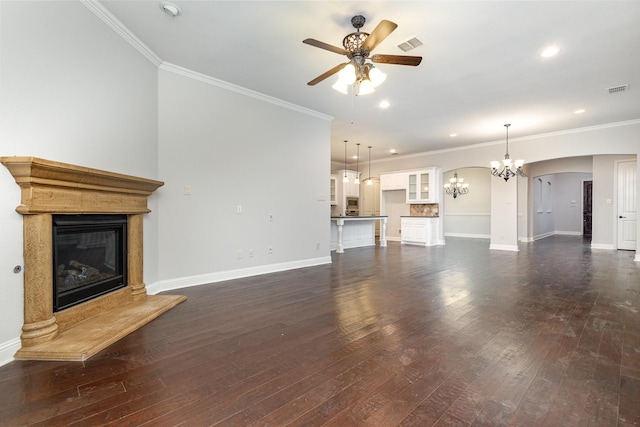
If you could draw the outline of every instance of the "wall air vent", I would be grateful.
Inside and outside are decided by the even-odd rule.
[[[415,37],[413,37],[409,39],[398,44],[397,47],[404,52],[410,51],[411,50],[424,44],[423,43]]]
[[[629,90],[630,86],[630,84],[624,84],[626,85],[621,85],[613,87],[608,88],[607,90],[609,94],[623,92]]]

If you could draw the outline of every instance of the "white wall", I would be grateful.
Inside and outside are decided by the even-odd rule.
[[[554,212],[556,225],[555,232],[560,234],[581,235],[583,230],[582,195],[583,180],[592,180],[592,174],[574,173],[562,173],[555,176],[556,180],[554,199]]]
[[[469,184],[469,194],[454,198],[445,194],[442,205],[445,236],[453,236],[477,238],[490,238],[490,219],[491,201],[490,182],[491,176],[488,168],[458,168],[444,173],[443,183],[447,183],[457,170],[458,178],[464,178],[465,182]]]
[[[0,156],[32,156],[149,178],[157,179],[157,68],[111,30],[80,2],[0,2]],[[0,252],[0,364],[10,359],[19,347],[19,337],[23,320],[23,274],[13,274],[14,265],[23,266],[22,216],[14,212],[20,201],[19,188],[6,168],[0,167],[0,235],[2,239]],[[152,196],[151,207],[154,212],[145,218],[145,276],[152,281],[157,279],[156,224],[155,200]]]
[[[327,172],[330,158],[330,122],[327,117],[250,93],[169,65],[163,65],[160,70],[159,111],[159,143],[160,175],[167,182],[159,198],[160,226],[160,283],[150,286],[155,291],[210,282],[300,266],[330,262],[329,237],[329,181]],[[186,185],[191,186],[191,195],[183,194]]]

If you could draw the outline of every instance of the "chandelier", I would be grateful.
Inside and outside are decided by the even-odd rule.
[[[463,182],[465,178],[458,178],[457,172],[458,171],[454,172],[454,177],[449,180],[449,183],[444,184],[444,189],[446,194],[451,196],[455,199],[459,195],[463,195],[468,194],[469,190],[469,184]]]
[[[499,170],[500,166],[501,166],[499,161],[491,161],[491,175],[502,178],[506,181],[510,180],[508,179],[517,175],[525,177],[527,176],[524,172],[522,168],[525,160],[517,160],[514,162],[512,162],[509,156],[508,145],[508,129],[511,124],[505,124],[506,132],[506,151],[505,156],[503,162],[503,166],[501,170]]]

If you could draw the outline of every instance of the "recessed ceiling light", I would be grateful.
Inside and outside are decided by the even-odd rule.
[[[160,3],[160,7],[164,12],[173,17],[175,17],[181,15],[182,11],[180,7],[179,6],[175,4],[170,2],[165,1]]]
[[[448,135],[451,137],[455,137],[458,135],[456,133],[452,133]]]
[[[384,100],[380,102],[379,105],[380,108],[385,109],[389,107],[390,105],[389,101],[385,100]]]
[[[391,155],[397,154],[397,153],[396,149],[390,149],[389,151]]]
[[[554,45],[555,46],[550,46],[546,48],[541,52],[540,56],[543,57],[547,58],[548,57],[552,57],[559,53],[559,49],[558,47]]]
[[[581,114],[587,111],[585,110],[587,109],[578,109],[574,111],[574,114]]]

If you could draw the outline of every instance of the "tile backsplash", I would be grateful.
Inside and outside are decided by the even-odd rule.
[[[439,217],[439,204],[435,203],[431,204],[410,204],[410,216],[438,217]]]

